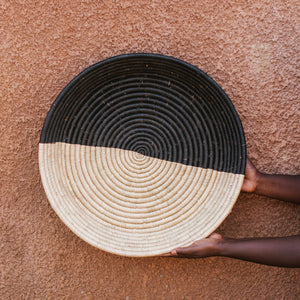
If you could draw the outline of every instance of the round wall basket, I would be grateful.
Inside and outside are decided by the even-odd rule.
[[[154,54],[128,54],[114,57],[92,65],[77,76],[65,87],[53,104],[46,118],[41,135],[39,147],[39,163],[42,180],[47,196],[53,208],[65,224],[77,235],[90,244],[112,253],[129,256],[150,256],[165,253],[179,246],[185,246],[212,233],[222,222],[230,212],[241,190],[246,162],[246,149],[243,129],[239,118],[229,98],[214,80],[196,67],[175,58]]]

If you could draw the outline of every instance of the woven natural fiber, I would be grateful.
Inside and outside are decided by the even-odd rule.
[[[230,212],[239,194],[243,180],[246,160],[245,138],[240,120],[228,96],[208,75],[192,65],[171,57],[154,54],[129,54],[111,58],[89,67],[72,80],[60,94],[52,106],[44,123],[39,146],[39,163],[42,180],[47,196],[53,208],[65,224],[76,234],[90,244],[112,253],[129,256],[150,256],[165,253],[179,246],[185,246],[212,233],[223,221]]]

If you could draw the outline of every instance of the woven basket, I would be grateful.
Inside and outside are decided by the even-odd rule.
[[[246,147],[242,125],[231,101],[221,88],[207,75],[196,67],[175,58],[154,54],[128,54],[114,57],[91,66],[78,75],[67,85],[54,102],[46,118],[41,135],[39,147],[39,163],[42,180],[47,196],[53,208],[66,225],[76,234],[90,244],[112,253],[129,256],[149,256],[162,254],[180,246],[185,246],[212,233],[222,222],[230,212],[239,194],[243,180],[246,161]]]

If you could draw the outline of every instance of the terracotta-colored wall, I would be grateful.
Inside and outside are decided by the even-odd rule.
[[[195,260],[164,258],[130,258],[114,256],[94,248],[78,238],[61,222],[50,206],[41,185],[37,161],[39,135],[48,109],[62,88],[79,72],[91,64],[114,55],[132,52],[153,52],[174,56],[198,66],[214,78],[229,95],[241,117],[246,134],[249,156],[261,171],[294,174],[299,173],[300,152],[299,127],[300,112],[298,67],[299,49],[299,4],[297,0],[277,1],[255,0],[251,1],[143,0],[64,1],[2,0],[0,4],[1,52],[0,87],[1,180],[0,227],[0,299],[227,299],[297,299],[300,294],[300,270],[271,267],[225,258],[211,258]],[[299,234],[300,208],[295,205],[253,195],[241,194],[231,214],[217,231],[231,237],[274,236]]]

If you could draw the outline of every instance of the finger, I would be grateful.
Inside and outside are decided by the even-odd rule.
[[[186,258],[190,259],[193,258],[197,258],[197,255],[194,255],[190,253],[181,252],[177,252],[176,256],[174,256],[172,257],[179,258]]]
[[[222,239],[222,236],[219,234],[214,232],[213,234],[212,232],[212,234],[207,237],[209,238],[218,239]]]
[[[171,252],[168,252],[160,255],[160,256],[165,257],[176,257],[177,255],[177,254],[176,250],[172,250]]]
[[[246,179],[244,179],[244,181],[242,185],[241,191],[246,192],[251,192],[253,188],[252,189],[251,181],[250,181]]]
[[[178,248],[172,251],[172,255],[179,256],[183,257],[182,256],[190,255],[191,249],[191,247],[180,247],[182,248]]]

